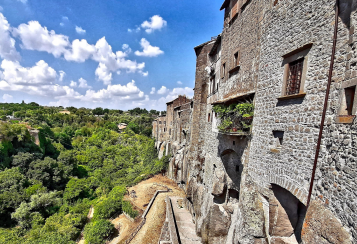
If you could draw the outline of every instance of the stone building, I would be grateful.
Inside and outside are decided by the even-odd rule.
[[[166,120],[170,121],[169,133],[158,130],[159,125],[154,123],[156,141],[172,145],[166,149],[172,154],[168,175],[185,189],[187,196],[186,204],[196,224],[196,231],[205,243],[357,243],[357,192],[356,188],[357,164],[357,123],[355,118],[357,109],[357,43],[354,29],[357,22],[357,1],[336,0],[225,0],[221,8],[225,12],[222,33],[211,40],[196,47],[196,76],[193,100],[176,106],[173,102],[168,103]],[[218,107],[226,108],[247,103],[254,103],[254,115],[250,126],[238,132],[234,125],[224,128],[224,119],[217,111]],[[327,105],[326,116],[314,181],[311,186],[315,156],[329,73],[336,24],[338,24],[331,89]],[[311,200],[308,206],[309,188],[312,187]],[[338,3],[338,22],[336,23],[336,3]]]

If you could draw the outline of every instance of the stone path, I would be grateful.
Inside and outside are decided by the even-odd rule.
[[[197,236],[195,229],[195,225],[192,220],[192,217],[190,213],[186,208],[179,206],[178,201],[182,203],[182,198],[178,197],[170,197],[172,202],[173,210],[175,216],[176,222],[178,228],[180,239],[182,244],[201,244],[201,238]]]

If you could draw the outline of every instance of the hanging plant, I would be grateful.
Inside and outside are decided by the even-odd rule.
[[[254,115],[254,105],[250,102],[243,103],[236,103],[228,105],[220,104],[213,106],[212,110],[217,114],[221,121],[217,128],[222,132],[231,132],[246,131],[250,129],[252,125],[252,119]]]

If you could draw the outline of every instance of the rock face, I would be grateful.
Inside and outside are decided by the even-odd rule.
[[[320,201],[312,201],[307,213],[303,229],[302,238],[305,243],[318,244],[339,243],[344,244],[348,244],[352,243],[349,233],[345,230],[340,222],[333,214],[330,210],[326,209]]]
[[[226,0],[221,8],[225,11],[223,32],[218,36],[194,48],[197,57],[194,96],[191,101],[179,97],[167,104],[167,116],[158,118],[153,125],[154,135],[160,148],[166,142],[166,149],[172,156],[167,174],[187,192],[187,204],[195,221],[197,234],[202,237],[203,243],[271,243],[357,243],[357,180],[357,121],[354,116],[357,112],[357,45],[355,34],[357,0],[341,2],[341,6],[335,62],[325,124],[310,207],[306,209],[309,188],[329,69],[335,20],[335,0],[296,0],[292,1],[272,0]],[[222,121],[214,105],[229,105],[248,101],[254,102],[254,116],[251,128],[239,133],[218,131],[218,127]],[[296,85],[294,94],[288,88]],[[300,67],[296,74],[293,67]],[[163,155],[163,149],[158,154]]]

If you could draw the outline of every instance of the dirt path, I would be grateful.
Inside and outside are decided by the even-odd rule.
[[[165,220],[166,212],[166,206],[165,201],[166,195],[184,197],[184,192],[179,188],[175,182],[161,175],[156,175],[154,177],[144,181],[128,189],[130,194],[134,189],[136,197],[125,196],[125,199],[131,201],[138,211],[142,214],[153,196],[157,190],[166,190],[166,186],[173,190],[172,192],[164,193],[160,193],[153,204],[146,218],[146,222],[136,236],[130,243],[143,244],[157,243],[161,233],[162,226]],[[111,222],[114,224],[120,224],[120,235],[110,242],[112,244],[123,243],[130,234],[133,229],[140,223],[140,218],[134,222],[132,222],[123,214]]]

